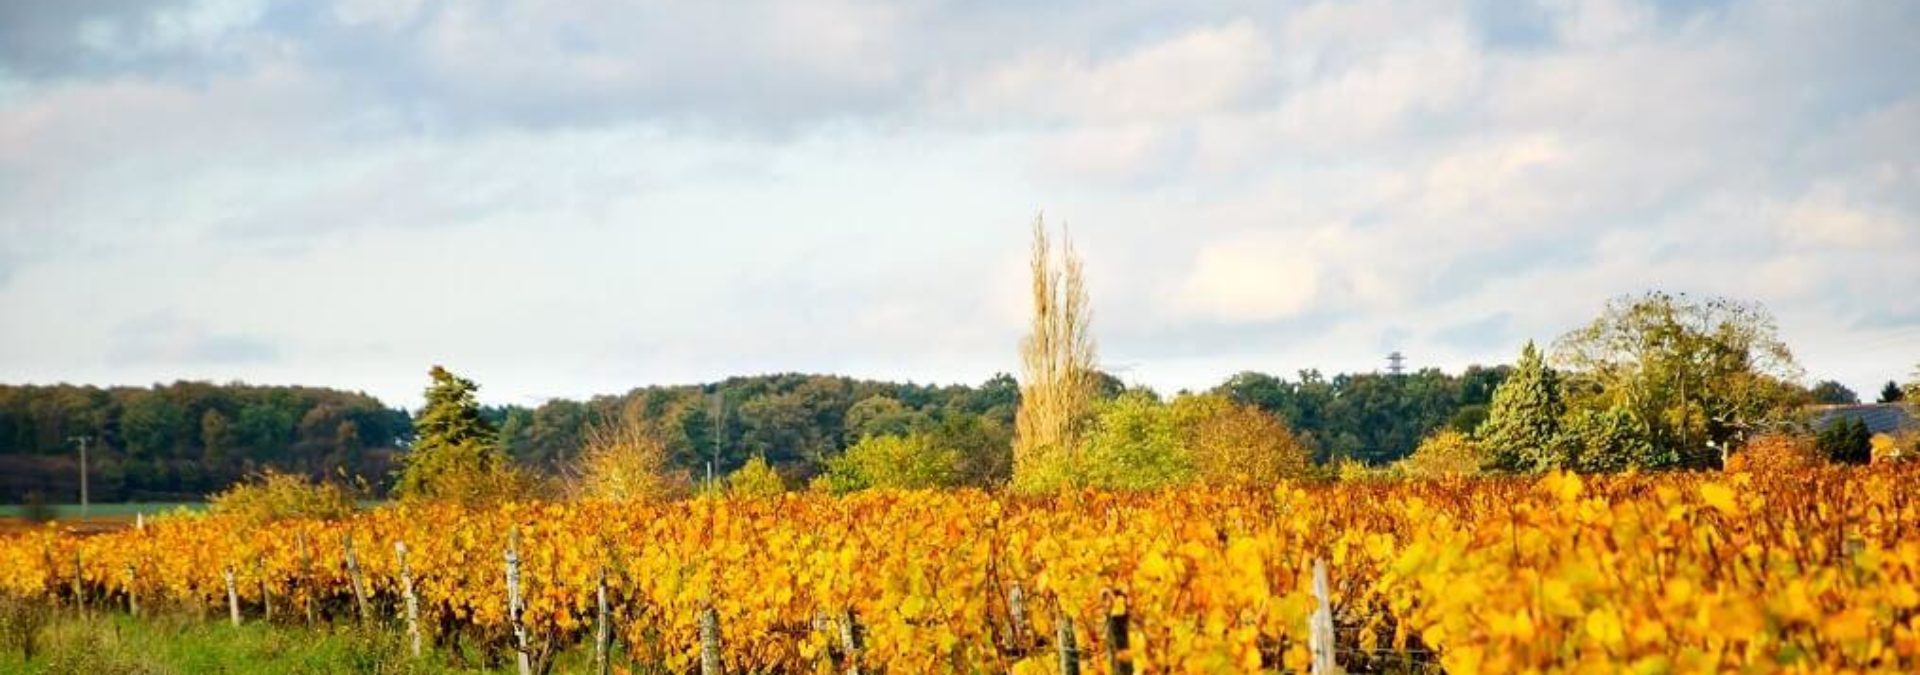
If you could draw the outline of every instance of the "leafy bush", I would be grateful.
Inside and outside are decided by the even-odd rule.
[[[1910,461],[1920,456],[1920,431],[1908,430],[1895,435],[1875,434],[1870,440],[1872,462],[1876,464],[1895,463]]]
[[[1872,456],[1871,434],[1864,421],[1859,419],[1843,419],[1828,424],[1818,432],[1816,444],[1820,452],[1833,462],[1852,464],[1864,464],[1869,462]]]
[[[958,477],[959,453],[936,442],[933,436],[922,432],[903,436],[868,436],[827,462],[827,472],[815,483],[818,487],[837,494],[873,488],[906,489],[934,488],[953,485]]]
[[[1307,444],[1282,421],[1270,414],[1220,395],[1185,395],[1165,404],[1148,391],[1135,390],[1098,402],[1079,457],[1063,468],[1073,473],[1064,484],[1111,489],[1152,489],[1196,482],[1223,485],[1257,486],[1306,477],[1313,471]]]
[[[268,469],[247,481],[233,486],[210,497],[210,509],[213,513],[235,515],[253,523],[266,523],[289,518],[311,518],[332,519],[350,515],[355,509],[355,500],[348,490],[336,484],[313,481],[307,477]]]
[[[729,494],[738,497],[756,498],[777,496],[785,492],[784,481],[763,456],[755,455],[743,466],[727,477],[727,489]]]
[[[41,524],[49,522],[55,519],[56,515],[54,508],[47,502],[43,494],[37,491],[28,493],[22,503],[21,518],[31,524]]]
[[[1731,472],[1741,471],[1758,472],[1798,470],[1825,465],[1827,461],[1813,439],[1802,435],[1768,434],[1753,438],[1729,458],[1725,470]]]
[[[1563,427],[1560,443],[1565,447],[1569,463],[1565,468],[1588,473],[1621,471],[1631,468],[1667,467],[1679,462],[1675,449],[1656,446],[1651,440],[1651,431],[1637,417],[1619,406],[1602,410],[1585,409],[1570,413]]]
[[[1307,445],[1283,421],[1255,407],[1236,403],[1222,395],[1181,396],[1170,405],[1188,459],[1199,480],[1208,484],[1254,486],[1271,485],[1282,480],[1302,478],[1307,475],[1311,462]]]
[[[1096,417],[1084,449],[1083,468],[1086,485],[1112,489],[1149,489],[1188,482],[1197,475],[1192,460],[1183,443],[1181,428],[1171,409],[1146,392],[1131,391],[1096,405]]]
[[[1339,482],[1357,482],[1394,480],[1401,477],[1396,468],[1391,466],[1378,467],[1370,465],[1363,461],[1349,458],[1340,458],[1334,464],[1330,472]]]
[[[38,648],[41,632],[48,622],[50,611],[48,604],[29,599],[0,595],[0,651],[11,651],[20,653],[22,661],[32,661]]]
[[[1421,442],[1413,454],[1400,462],[1397,467],[1402,474],[1412,477],[1432,478],[1452,476],[1476,475],[1488,460],[1487,454],[1481,446],[1466,435],[1454,430],[1444,430],[1429,436]]]
[[[589,427],[585,445],[575,465],[570,491],[577,498],[629,501],[654,501],[667,499],[687,493],[690,479],[683,473],[668,470],[668,448],[658,435],[638,420],[630,418],[617,424]]]

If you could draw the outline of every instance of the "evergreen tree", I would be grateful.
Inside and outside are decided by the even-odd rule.
[[[1878,402],[1883,404],[1901,402],[1904,398],[1904,393],[1901,387],[1893,380],[1889,380],[1882,389],[1879,397]]]
[[[496,443],[496,430],[483,416],[474,394],[477,387],[472,381],[459,377],[438,365],[429,372],[433,381],[425,393],[426,402],[415,421],[416,443],[402,458],[404,463],[396,490],[402,498],[442,498],[468,500],[497,494],[512,482],[503,452]]]
[[[1511,471],[1528,471],[1545,469],[1562,464],[1559,450],[1560,420],[1565,410],[1561,395],[1558,375],[1546,365],[1535,345],[1530,340],[1525,346],[1511,374],[1494,392],[1486,422],[1479,427],[1476,436],[1489,455],[1492,468]]]
[[[1817,448],[1832,461],[1837,463],[1866,464],[1871,458],[1871,433],[1862,419],[1844,419],[1829,423],[1819,431],[1816,440]]]

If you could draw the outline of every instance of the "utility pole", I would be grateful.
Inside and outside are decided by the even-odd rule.
[[[81,435],[68,438],[70,442],[79,442],[80,494],[80,514],[83,519],[87,517],[89,501],[88,472],[88,447],[91,440],[90,436]]]
[[[717,384],[712,397],[712,416],[714,420],[713,446],[712,450],[713,454],[712,458],[708,463],[707,469],[709,489],[714,487],[714,477],[715,471],[721,460],[721,453],[724,436],[724,400]]]

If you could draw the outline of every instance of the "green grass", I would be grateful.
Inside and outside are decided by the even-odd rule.
[[[399,674],[469,673],[511,673],[511,664],[497,671],[457,667],[432,652],[420,659],[410,658],[403,636],[396,630],[337,626],[312,629],[252,622],[236,628],[225,622],[175,614],[137,619],[119,614],[100,614],[84,620],[65,610],[54,610],[37,632],[33,658],[23,660],[18,644],[0,644],[0,674],[41,674],[96,673],[104,675],[268,673],[300,674],[339,673]],[[589,655],[579,648],[562,654],[552,673],[588,672]]]
[[[205,502],[127,502],[125,503],[94,503],[89,505],[87,512],[90,517],[132,517],[137,513],[153,515],[181,508],[192,510],[200,510],[206,508]],[[76,504],[67,504],[50,505],[57,518],[74,518],[80,515],[80,505]],[[23,505],[0,505],[0,518],[19,517],[23,516]]]

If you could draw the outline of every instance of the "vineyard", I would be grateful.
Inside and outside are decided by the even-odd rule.
[[[1151,493],[1078,492],[1037,499],[966,491],[692,500],[662,504],[528,503],[488,509],[394,506],[339,521],[294,521],[255,526],[217,515],[181,514],[110,534],[74,537],[49,528],[0,539],[0,593],[104,611],[208,610],[289,624],[362,621],[404,632],[410,589],[425,648],[540,653],[593,645],[603,604],[623,661],[682,673],[700,669],[703,646],[731,672],[793,672],[862,667],[890,672],[1055,672],[1065,650],[1084,672],[1307,671],[1316,560],[1327,569],[1335,659],[1352,671],[1511,672],[1528,669],[1583,671],[1915,671],[1920,655],[1920,470],[1897,466],[1755,474],[1680,473],[1279,486],[1269,490],[1186,489]],[[522,611],[509,603],[508,555],[513,559]]]

